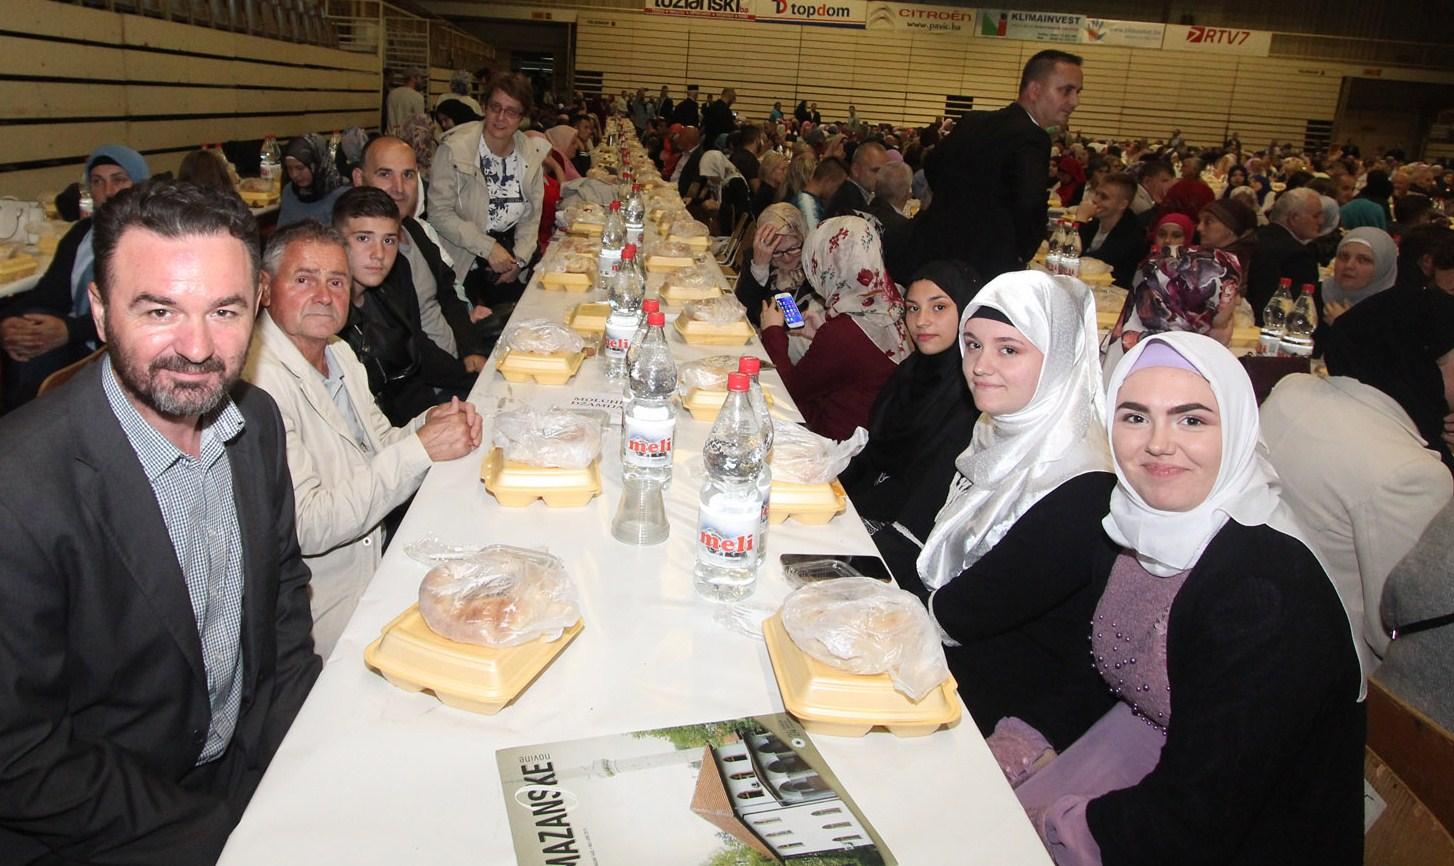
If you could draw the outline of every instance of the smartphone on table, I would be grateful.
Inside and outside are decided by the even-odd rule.
[[[865,576],[887,583],[894,583],[890,570],[882,559],[876,555],[784,553],[779,556],[784,575],[790,585],[797,587],[811,582],[853,576]]]

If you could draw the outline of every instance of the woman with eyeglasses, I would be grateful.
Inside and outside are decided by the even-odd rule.
[[[802,213],[791,203],[779,202],[766,207],[758,217],[748,266],[741,269],[735,291],[736,297],[744,304],[754,325],[758,325],[761,306],[781,291],[791,293],[810,324],[802,330],[812,330],[814,321],[821,323],[822,306],[806,276],[802,262],[803,245],[808,232]],[[817,309],[817,316],[808,316],[811,309]]]
[[[444,135],[431,167],[428,193],[429,215],[473,304],[494,308],[515,303],[523,292],[528,270],[537,255],[539,227],[543,209],[544,187],[543,163],[552,146],[548,140],[528,137],[518,129],[534,103],[529,80],[518,74],[502,73],[487,84],[484,120],[458,124]]]

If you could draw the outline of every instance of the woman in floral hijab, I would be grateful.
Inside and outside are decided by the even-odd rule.
[[[1230,341],[1235,308],[1243,278],[1240,260],[1226,251],[1203,247],[1186,249],[1179,254],[1151,254],[1138,267],[1126,304],[1106,341],[1104,371],[1112,371],[1120,358],[1145,336],[1170,331],[1192,332],[1210,336],[1225,345]]]
[[[913,351],[903,319],[904,303],[901,294],[884,267],[878,233],[861,217],[838,217],[825,221],[809,235],[803,249],[803,264],[810,283],[825,301],[826,317],[803,357],[794,364],[788,352],[788,335],[781,310],[771,300],[764,303],[760,314],[763,344],[811,430],[835,439],[847,439],[856,427],[866,426],[875,398],[896,367]]]

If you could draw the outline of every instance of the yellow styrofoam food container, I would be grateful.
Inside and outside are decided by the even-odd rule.
[[[515,699],[583,629],[583,621],[578,621],[554,641],[535,640],[518,646],[498,648],[452,641],[433,632],[425,622],[416,602],[383,628],[381,635],[365,649],[365,664],[381,673],[391,684],[407,691],[429,691],[447,705],[475,713],[496,714]]]
[[[537,499],[543,500],[548,507],[582,507],[602,491],[598,458],[585,468],[576,469],[533,466],[506,460],[501,449],[497,447],[490,450],[482,463],[481,477],[487,491],[494,495],[502,506],[512,508],[528,506]]]
[[[779,612],[763,622],[763,632],[776,679],[787,711],[799,720],[810,733],[839,736],[863,736],[876,727],[883,727],[899,737],[923,736],[957,723],[961,717],[961,706],[952,676],[917,703],[895,689],[888,674],[861,675],[841,671],[819,661],[798,648],[782,625]]]

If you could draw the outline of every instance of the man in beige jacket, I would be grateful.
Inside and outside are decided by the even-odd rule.
[[[415,492],[432,462],[462,458],[480,445],[481,422],[472,405],[455,400],[428,410],[404,427],[392,427],[369,392],[367,373],[347,343],[335,337],[347,319],[352,284],[344,239],[332,228],[306,220],[277,232],[264,253],[263,288],[265,310],[259,314],[243,376],[269,393],[279,405],[286,435],[287,458],[295,496],[299,544],[312,573],[310,596],[316,652],[327,658],[376,568],[384,539],[382,520]]]

